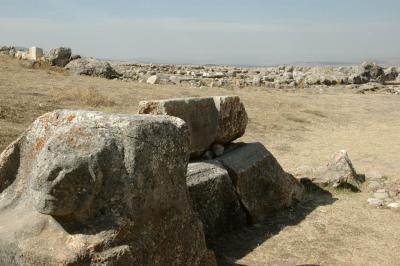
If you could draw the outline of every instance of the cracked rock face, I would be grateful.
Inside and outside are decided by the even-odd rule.
[[[215,265],[214,253],[207,250],[201,224],[192,210],[188,196],[185,177],[189,150],[188,132],[185,123],[177,118],[161,116],[137,116],[105,114],[97,112],[60,110],[39,117],[21,137],[10,145],[0,156],[0,265]]]

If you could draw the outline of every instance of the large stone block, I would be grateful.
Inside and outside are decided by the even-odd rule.
[[[143,101],[139,103],[139,113],[142,114],[168,115],[178,117],[184,120],[188,124],[190,135],[190,148],[192,156],[196,156],[208,149],[215,140],[218,130],[218,112],[212,97],[200,97],[198,98],[192,98],[174,99],[151,101]]]
[[[72,48],[64,47],[57,47],[59,48],[54,48],[49,51],[45,56],[46,61],[53,66],[64,67],[67,65],[70,60],[71,54],[72,54],[71,49]]]
[[[245,131],[248,121],[248,117],[245,108],[243,104],[238,96],[215,96],[214,99],[219,115],[218,118],[218,130],[217,135],[215,141],[217,143],[224,144],[239,138],[244,135]]]
[[[118,78],[120,75],[108,62],[104,61],[97,60],[92,58],[78,58],[68,63],[65,67],[67,69],[71,72],[76,75],[83,75],[101,77],[105,78],[110,79]]]
[[[30,48],[29,48],[28,52],[28,56],[30,60],[36,60],[34,61],[41,59],[39,58],[43,57],[43,50],[40,48],[36,47],[32,47]]]
[[[292,176],[284,171],[278,162],[270,152],[260,143],[253,143],[249,144],[240,144],[236,146],[218,159],[228,171],[243,205],[246,209],[251,218],[252,222],[256,223],[262,221],[274,211],[281,208],[290,206],[293,202],[301,200],[304,189],[302,185]]]
[[[215,265],[214,255],[207,250],[201,224],[191,207],[186,185],[186,175],[189,146],[188,133],[185,123],[177,118],[161,116],[135,116],[107,114],[96,112],[63,110],[52,112],[38,118],[26,132],[0,155],[0,265]]]
[[[217,96],[213,97],[204,97],[160,100],[146,101],[139,102],[139,114],[154,114],[175,116],[181,118],[188,124],[191,137],[191,150],[192,156],[196,156],[209,149],[213,143],[225,144],[238,138],[244,134],[248,120],[246,111],[238,96]]]
[[[226,169],[217,161],[213,160],[199,162],[189,163],[187,175],[187,183],[194,209],[198,213],[203,224],[206,237],[210,239],[244,226],[247,224],[246,212],[242,209],[234,187]]]

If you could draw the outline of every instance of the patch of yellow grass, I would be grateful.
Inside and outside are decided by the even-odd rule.
[[[95,88],[92,86],[85,88],[79,88],[69,93],[64,93],[60,95],[57,97],[59,101],[77,101],[82,105],[93,107],[110,106],[114,106],[115,102],[109,97],[103,94]]]

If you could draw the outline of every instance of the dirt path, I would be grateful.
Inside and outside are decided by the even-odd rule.
[[[400,95],[362,95],[350,93],[341,89],[333,89],[323,93],[305,91],[291,92],[253,88],[234,90],[211,88],[190,88],[171,86],[159,86],[128,82],[112,81],[96,78],[71,76],[67,73],[23,68],[16,61],[0,57],[0,151],[13,140],[39,115],[58,108],[74,108],[100,110],[108,112],[136,113],[139,100],[161,98],[234,94],[241,96],[248,112],[250,120],[244,141],[260,141],[274,154],[286,170],[290,171],[301,165],[322,165],[332,153],[346,148],[359,174],[375,168],[391,178],[400,178]],[[282,212],[262,225],[232,235],[214,244],[222,261],[234,261],[246,265],[267,265],[272,262],[282,263],[286,261],[330,265],[400,265],[400,212],[376,209],[368,206],[366,202],[369,192],[364,191],[356,194],[342,192],[331,195],[312,195],[310,200],[289,211]],[[93,90],[97,95],[95,99],[91,99]]]

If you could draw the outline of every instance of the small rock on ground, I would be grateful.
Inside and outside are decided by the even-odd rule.
[[[370,205],[380,207],[381,205],[382,207],[384,203],[383,202],[381,199],[371,198],[370,198],[367,200]]]
[[[393,203],[389,203],[387,206],[392,209],[400,209],[400,202],[391,202]]]

